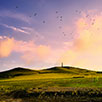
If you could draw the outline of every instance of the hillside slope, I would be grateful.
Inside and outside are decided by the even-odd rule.
[[[37,71],[29,69],[18,67],[7,71],[1,72],[0,73],[0,78],[11,78],[16,76],[29,75],[39,73]]]
[[[18,76],[29,75],[40,74],[55,73],[60,73],[58,74],[62,73],[69,74],[81,75],[79,74],[84,75],[90,75],[99,74],[102,72],[98,72],[85,69],[78,68],[67,66],[63,66],[65,67],[54,67],[46,69],[40,70],[34,70],[23,68],[20,67],[9,70],[8,71],[0,72],[0,78],[10,78]]]
[[[93,71],[85,69],[78,68],[69,66],[65,66],[63,67],[54,67],[42,70],[42,71],[39,72],[42,73],[62,73],[75,74],[83,74],[87,73],[94,74],[97,72],[95,71]]]

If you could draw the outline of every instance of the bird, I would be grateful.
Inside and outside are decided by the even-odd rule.
[[[95,19],[92,20],[95,21]]]
[[[63,32],[62,32],[65,37],[67,35]]]
[[[79,14],[81,14],[81,11],[79,11]]]
[[[94,25],[94,22],[91,24]]]
[[[34,16],[37,16],[37,13],[34,13]]]
[[[45,21],[42,22],[45,23]]]
[[[90,16],[88,15],[86,15],[86,18]]]
[[[38,37],[38,35],[35,35],[35,37]]]
[[[62,16],[59,17],[62,18]]]
[[[76,10],[75,12],[81,14],[81,11]]]
[[[62,21],[62,19],[59,20]]]
[[[72,35],[73,33],[74,32],[69,33]]]
[[[60,29],[63,27],[59,26],[59,30]]]
[[[59,16],[58,16],[55,18],[59,18]]]
[[[58,13],[58,11],[55,12]]]
[[[15,7],[18,8],[18,6]]]

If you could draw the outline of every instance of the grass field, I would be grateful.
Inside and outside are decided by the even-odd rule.
[[[91,99],[95,101],[96,102],[100,101],[101,102],[102,100],[100,96],[102,96],[102,74],[101,72],[91,71],[83,69],[76,68],[70,67],[62,67],[64,68],[58,67],[53,67],[53,68],[35,71],[36,70],[31,70],[20,68],[15,68],[15,69],[3,72],[0,73],[0,101],[3,102],[44,102],[55,102],[53,101],[60,102],[82,102],[84,99],[84,102],[86,102]],[[74,96],[74,98],[70,98],[73,96]],[[93,98],[93,96],[95,97],[97,98]],[[80,101],[79,99],[80,97]],[[85,98],[86,97],[88,98]],[[28,100],[30,101],[27,101]],[[77,100],[79,101],[76,101]]]

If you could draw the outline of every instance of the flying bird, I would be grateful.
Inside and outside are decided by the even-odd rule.
[[[58,16],[55,18],[59,18],[59,16]]]
[[[72,35],[73,33],[74,32],[69,33]]]
[[[79,14],[81,14],[81,11],[79,11]]]
[[[37,13],[34,13],[34,16],[37,16]]]
[[[86,15],[86,18],[90,16],[88,15]]]
[[[81,11],[76,10],[75,12],[81,14]]]
[[[62,19],[59,20],[62,21]]]
[[[42,22],[45,23],[45,21]]]
[[[94,22],[91,24],[94,25]]]
[[[65,37],[67,35],[63,32],[62,32]]]
[[[95,21],[95,19],[92,20]]]
[[[60,29],[63,27],[59,26],[59,30]]]
[[[58,11],[55,12],[58,13]]]
[[[15,7],[18,8],[18,6]]]
[[[59,17],[62,18],[62,16]]]

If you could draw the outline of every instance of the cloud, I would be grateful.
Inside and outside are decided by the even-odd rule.
[[[76,31],[75,33],[77,34],[75,39],[72,41],[71,46],[62,56],[59,60],[59,62],[64,62],[65,65],[70,65],[80,67],[86,68],[94,70],[102,70],[102,61],[101,63],[102,59],[102,28],[101,30],[102,26],[102,17],[101,13],[97,12],[98,13],[95,13],[91,11],[91,13],[89,12],[87,13],[90,13],[88,17],[86,13],[79,18],[78,19],[76,23]],[[71,43],[64,43],[68,45]]]
[[[5,27],[13,30],[14,31],[22,33],[29,35],[33,35],[34,38],[36,39],[36,38],[40,39],[44,39],[44,37],[41,33],[37,32],[34,28],[28,27],[22,27],[18,28],[13,26],[8,26],[10,25],[0,23],[0,25],[4,26]]]
[[[1,25],[7,28],[9,28],[17,32],[25,33],[26,34],[30,34],[30,33],[22,29],[12,26],[10,26],[6,24],[0,24]]]
[[[26,65],[33,64],[36,62],[40,62],[38,63],[43,62],[45,62],[47,58],[48,59],[50,55],[50,48],[44,45],[41,45],[31,50],[26,52],[26,51],[22,53],[24,54],[20,57],[27,63],[25,63]]]
[[[9,10],[1,10],[0,12],[0,16],[3,17],[8,17],[20,20],[21,21],[28,23],[31,23],[32,21],[32,19],[26,15],[22,13],[13,12]]]
[[[11,38],[0,37],[1,38],[0,41],[0,58],[7,57],[10,55],[13,49],[14,45],[14,40],[15,39]]]
[[[34,28],[28,27],[22,27],[20,28],[27,32],[29,32],[29,34],[34,35],[35,35],[36,39],[38,37],[40,39],[44,39],[44,37],[41,33],[37,32]]]
[[[49,46],[47,46],[41,45],[37,47],[37,53],[42,60],[45,56],[49,56],[49,55],[51,52],[50,53],[51,49]]]
[[[10,56],[12,53],[12,52],[21,53],[21,57],[26,63],[27,64],[31,64],[33,62],[34,64],[34,61],[39,60],[37,61],[42,61],[46,59],[50,54],[51,49],[50,46],[44,45],[37,45],[33,42],[35,41],[29,41],[15,40],[14,38],[10,38],[5,36],[0,36],[0,58],[2,58]]]
[[[0,40],[7,38],[7,36],[0,36]]]
[[[90,13],[90,10],[88,13],[89,16],[85,13],[84,12],[80,18],[79,17],[76,23],[75,21],[76,29],[74,32],[75,36],[73,40],[68,41],[64,42],[63,46],[62,46],[59,48],[52,48],[51,46],[42,44],[41,45],[37,45],[34,41],[30,41],[16,40],[13,38],[9,38],[5,36],[0,36],[0,58],[11,56],[9,55],[13,53],[12,52],[20,53],[21,57],[20,58],[25,61],[25,64],[33,64],[37,62],[42,63],[59,63],[63,62],[65,66],[66,65],[73,65],[71,66],[81,67],[94,70],[102,70],[101,66],[102,66],[102,28],[102,14],[98,12],[99,13]],[[34,32],[32,28],[26,27],[22,27],[22,30],[33,33]],[[58,61],[58,62],[55,61],[59,60]],[[38,34],[37,32],[36,34]]]
[[[25,52],[34,52],[34,51],[36,47],[35,43],[33,42],[35,41],[28,41],[28,42],[20,40],[21,41],[15,40],[15,46],[13,50],[16,52],[24,53]],[[19,50],[18,51],[18,49],[19,49]]]
[[[27,63],[25,64],[29,64],[33,63],[38,60],[38,61],[42,61],[46,59],[50,54],[51,48],[49,46],[45,45],[37,45],[33,42],[35,41],[30,41],[26,42],[22,41],[15,41],[15,46],[13,50],[16,52],[21,53],[22,53],[22,54],[21,58]]]

